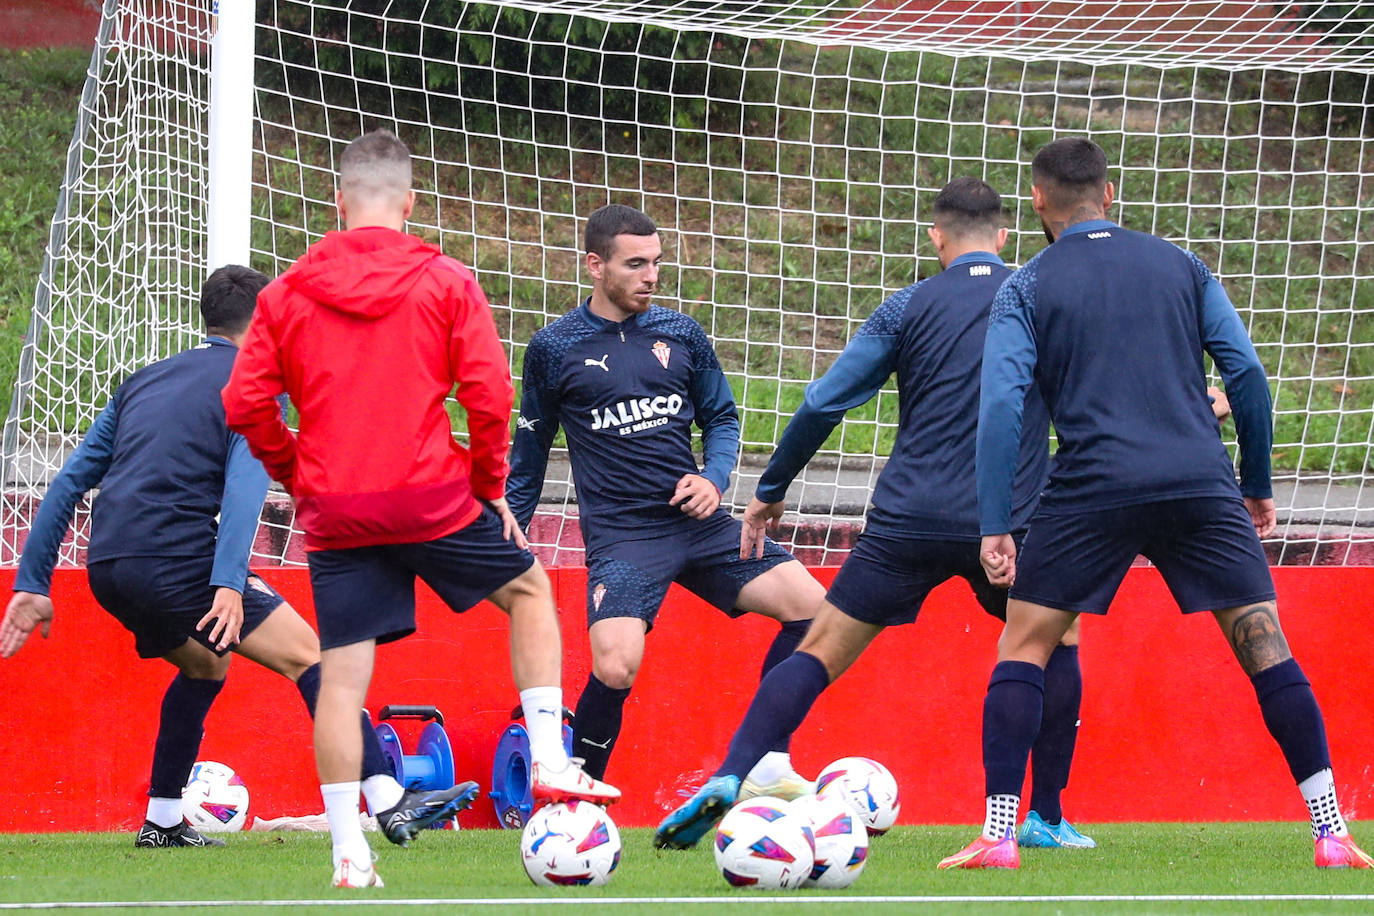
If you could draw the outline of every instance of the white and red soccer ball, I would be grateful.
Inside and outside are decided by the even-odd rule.
[[[803,883],[804,887],[843,888],[852,885],[862,872],[867,859],[869,839],[866,829],[857,815],[840,798],[807,795],[790,802],[792,813],[803,818],[810,824],[814,841],[814,863],[811,873]]]
[[[900,809],[899,789],[891,773],[881,763],[865,757],[845,757],[837,760],[825,767],[817,777],[816,794],[823,797],[834,797],[843,801],[862,821],[869,834],[880,835],[886,832],[895,822]]]
[[[794,813],[786,801],[761,796],[738,803],[726,813],[717,828],[714,845],[715,860],[723,877],[731,886],[767,889],[796,889],[809,877],[814,866],[815,849],[810,824],[804,817]]]
[[[194,764],[187,784],[182,793],[182,810],[184,818],[197,830],[204,833],[237,831],[243,829],[247,818],[250,798],[247,787],[231,767],[214,761],[199,761]]]
[[[533,883],[540,886],[599,886],[607,883],[620,861],[622,845],[617,827],[603,808],[584,801],[570,801],[544,806],[535,812],[523,828],[520,846],[523,866]]]

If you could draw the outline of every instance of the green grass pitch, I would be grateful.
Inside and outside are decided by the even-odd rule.
[[[329,887],[329,840],[324,834],[244,833],[230,836],[224,849],[136,850],[130,833],[13,835],[0,836],[0,911],[74,901],[106,907],[120,901],[140,908],[177,901],[198,902],[214,912],[323,911],[331,900],[367,911],[414,912],[439,908],[541,914],[552,902],[588,912],[639,913],[773,912],[785,908],[831,913],[920,912],[924,913],[1225,914],[1368,913],[1374,910],[1374,872],[1320,871],[1314,867],[1306,824],[1246,823],[1242,824],[1131,824],[1089,825],[1101,848],[1077,852],[1024,850],[1020,871],[937,872],[935,864],[975,836],[976,826],[903,826],[873,840],[867,867],[854,887],[843,891],[764,892],[729,888],[716,872],[709,843],[689,852],[654,851],[649,829],[625,829],[623,860],[608,887],[541,890],[530,885],[518,860],[518,833],[490,830],[426,832],[410,849],[398,849],[371,835],[385,889],[344,892]],[[1356,824],[1353,832],[1368,845],[1372,838]]]

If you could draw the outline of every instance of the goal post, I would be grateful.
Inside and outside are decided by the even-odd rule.
[[[473,267],[492,302],[517,378],[528,337],[586,294],[579,235],[587,212],[612,200],[643,208],[663,228],[669,265],[658,301],[696,316],[714,340],[741,409],[744,455],[730,500],[740,506],[803,392],[885,295],[940,268],[922,238],[934,196],[949,178],[970,174],[990,181],[1008,202],[1008,262],[1023,263],[1046,244],[1029,202],[1029,157],[1054,136],[1090,136],[1106,149],[1120,200],[1113,217],[1196,250],[1220,277],[1248,325],[1275,390],[1275,494],[1281,522],[1270,552],[1279,563],[1374,563],[1374,288],[1373,21],[1363,5],[1338,3],[908,2],[901,0],[521,0],[502,3],[266,0],[256,3],[251,73],[218,86],[250,90],[251,124],[229,133],[247,155],[250,194],[220,183],[211,46],[216,22],[199,0],[108,0],[98,45],[38,298],[45,333],[32,335],[5,432],[0,563],[15,563],[34,500],[119,381],[135,368],[193,343],[199,332],[195,295],[209,265],[225,260],[207,226],[224,201],[248,211],[247,260],[276,275],[336,223],[332,180],[341,148],[366,128],[391,127],[414,149],[418,202],[409,229]],[[809,562],[837,562],[852,539],[896,428],[896,392],[851,413],[789,493],[790,535]],[[532,536],[547,559],[578,561],[575,496],[558,449]],[[256,562],[301,562],[287,502],[278,498],[266,514]],[[221,37],[227,10],[255,5],[221,0]],[[80,536],[63,557],[80,561]]]

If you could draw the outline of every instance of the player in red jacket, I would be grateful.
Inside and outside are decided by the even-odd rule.
[[[298,524],[304,531],[323,654],[315,733],[317,764],[334,843],[335,887],[380,886],[356,813],[361,746],[355,716],[366,698],[376,645],[414,632],[414,581],[418,575],[457,613],[488,598],[511,617],[512,669],[529,729],[534,797],[614,802],[620,791],[587,775],[567,757],[561,739],[561,643],[549,580],[528,547],[504,499],[513,390],[508,365],[485,297],[469,269],[402,230],[414,204],[409,151],[392,133],[376,130],[349,144],[340,160],[339,213],[347,231],[329,233],[260,295],[258,309],[223,396],[229,425],[296,500]],[[455,442],[444,400],[452,393],[466,412],[470,450]],[[298,435],[287,429],[275,398],[285,391],[300,414]],[[435,794],[432,820],[449,815],[461,801]]]

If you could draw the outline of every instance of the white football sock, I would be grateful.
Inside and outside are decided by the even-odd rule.
[[[337,867],[345,857],[360,865],[371,867],[371,851],[362,830],[359,817],[358,800],[360,785],[358,781],[320,785],[330,829],[333,846],[333,864]]]
[[[375,774],[362,781],[361,786],[362,793],[367,802],[369,811],[374,815],[387,810],[398,804],[404,794],[405,790],[392,776],[384,774]]]
[[[168,828],[174,827],[181,823],[183,819],[181,798],[161,798],[149,797],[146,819],[159,827]]]
[[[1019,795],[991,795],[986,798],[986,817],[982,835],[989,840],[1000,840],[1009,835],[1013,835],[1019,806]]]
[[[1328,768],[1320,771],[1298,784],[1310,815],[1313,839],[1318,837],[1322,826],[1328,827],[1330,833],[1335,836],[1346,836],[1348,832],[1337,801],[1332,770]]]
[[[561,687],[552,686],[528,688],[519,692],[530,744],[531,759],[554,772],[560,772],[568,766],[569,761],[562,739],[562,716],[563,700]]]
[[[761,786],[771,785],[792,772],[793,768],[789,753],[780,751],[770,751],[763,756],[746,775],[747,780]]]

